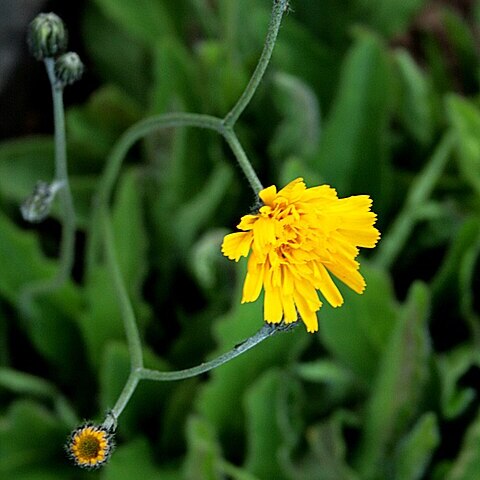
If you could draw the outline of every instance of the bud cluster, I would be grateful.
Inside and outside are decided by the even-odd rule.
[[[41,13],[30,23],[28,31],[27,42],[32,55],[38,60],[46,60],[50,59],[55,60],[55,75],[57,86],[62,87],[73,83],[81,78],[84,70],[84,66],[78,55],[74,52],[69,52],[65,53],[68,42],[68,32],[63,22],[60,17],[53,13]]]

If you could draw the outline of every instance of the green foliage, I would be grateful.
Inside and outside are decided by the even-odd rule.
[[[381,212],[388,203],[391,192],[389,188],[390,170],[388,147],[388,134],[387,127],[391,114],[392,92],[391,67],[386,48],[381,39],[370,32],[359,31],[343,65],[341,79],[336,96],[322,135],[318,154],[312,158],[313,165],[323,173],[326,181],[334,186],[342,196],[349,195],[355,192],[369,192],[376,201],[376,210]]]
[[[18,207],[38,180],[49,181],[53,174],[54,144],[50,135],[11,139],[0,143],[0,477],[19,480],[126,479],[207,480],[477,480],[480,476],[478,377],[480,365],[479,269],[480,239],[480,122],[478,34],[471,19],[480,17],[479,2],[464,2],[467,14],[454,2],[428,2],[420,0],[291,0],[292,11],[285,17],[266,77],[235,128],[264,185],[282,185],[299,176],[310,185],[329,183],[341,195],[370,194],[383,237],[376,252],[359,260],[368,287],[361,296],[339,284],[345,303],[341,308],[321,307],[318,334],[309,336],[302,327],[275,337],[204,376],[175,383],[142,382],[119,420],[117,446],[109,464],[99,472],[81,472],[67,464],[62,449],[69,431],[84,417],[100,421],[115,402],[131,369],[118,297],[101,254],[87,273],[83,263],[96,191],[109,152],[124,131],[147,116],[182,110],[224,116],[242,93],[261,53],[268,22],[271,0],[87,0],[73,32],[80,32],[86,57],[88,98],[67,108],[69,169],[78,222],[74,277],[58,291],[35,298],[31,316],[26,315],[21,293],[27,283],[53,277],[58,267],[60,205],[57,200],[46,224],[29,226],[21,220]],[[222,238],[256,202],[221,138],[212,132],[189,128],[154,131],[129,150],[110,205],[118,260],[139,324],[147,366],[166,371],[194,366],[233,348],[262,326],[262,301],[240,305],[246,263],[232,264],[220,254]]]

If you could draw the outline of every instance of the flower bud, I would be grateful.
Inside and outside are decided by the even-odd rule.
[[[40,223],[49,215],[55,195],[62,186],[62,182],[55,182],[51,184],[39,180],[35,185],[33,193],[23,202],[20,208],[24,220],[33,223]]]
[[[32,55],[38,60],[42,60],[46,58],[50,58],[62,53],[66,50],[68,37],[68,33],[62,20],[55,13],[41,13],[30,23],[28,31],[27,40]]]
[[[80,79],[84,71],[84,66],[78,55],[74,52],[69,52],[62,55],[56,59],[55,64],[55,75],[58,82],[63,86],[71,84],[75,82]]]

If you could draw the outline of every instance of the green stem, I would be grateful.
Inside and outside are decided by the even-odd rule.
[[[107,206],[124,160],[130,148],[140,139],[156,130],[167,128],[182,127],[195,127],[213,130],[222,134],[224,129],[221,119],[207,115],[188,113],[171,113],[150,117],[136,123],[124,132],[111,151],[106,161],[106,167],[101,179],[94,201],[94,206],[90,226],[86,257],[86,264],[87,278],[91,273],[95,264],[100,242],[98,226],[99,222],[98,213]]]
[[[62,211],[62,235],[60,244],[59,267],[54,277],[50,279],[35,281],[25,287],[20,296],[20,303],[25,311],[31,313],[32,299],[39,294],[46,293],[59,289],[68,279],[71,273],[74,261],[76,217],[68,176],[65,125],[65,119],[63,99],[63,89],[56,81],[54,70],[54,62],[53,58],[46,58],[45,64],[51,86],[53,103],[54,123],[55,163],[55,176],[54,180],[62,185],[58,194],[60,198]]]
[[[107,263],[112,279],[115,290],[117,294],[127,339],[131,362],[132,369],[138,369],[143,367],[143,358],[141,341],[136,322],[135,316],[119,266],[115,248],[113,233],[106,209],[102,208],[100,212],[100,218],[103,228],[104,243]]]
[[[412,184],[404,206],[391,227],[379,244],[374,260],[379,265],[384,268],[390,268],[407,242],[415,225],[419,218],[419,214],[431,195],[435,186],[438,182],[444,170],[454,146],[455,139],[452,133],[447,133],[443,138],[432,157],[423,170]]]
[[[103,425],[106,428],[110,428],[121,414],[132,396],[140,380],[167,381],[182,380],[205,373],[230,361],[247,351],[278,332],[288,331],[300,324],[297,322],[289,325],[281,324],[276,325],[266,324],[254,335],[235,347],[230,351],[208,362],[204,363],[192,368],[170,372],[166,372],[140,367],[132,370],[122,391],[115,405],[106,418]]]
[[[274,0],[271,18],[265,43],[262,53],[256,68],[246,88],[240,98],[231,110],[226,116],[224,120],[224,124],[229,127],[233,127],[236,122],[251,100],[257,89],[263,77],[272,55],[283,16],[288,7],[288,0]]]
[[[107,416],[103,424],[104,428],[110,430],[115,424],[118,418],[121,414],[128,403],[131,397],[135,391],[140,379],[139,375],[137,370],[132,370],[122,391],[114,406]]]
[[[191,368],[170,372],[163,372],[144,368],[139,370],[140,379],[159,381],[168,381],[181,380],[199,375],[205,373],[222,365],[228,362],[252,348],[279,331],[287,329],[283,324],[277,325],[269,324],[265,323],[263,327],[255,334],[228,352],[210,361]]]
[[[107,204],[109,200],[123,161],[130,148],[139,140],[156,130],[165,128],[184,127],[195,127],[213,130],[222,134],[224,129],[221,119],[213,116],[191,113],[170,113],[151,117],[140,121],[128,129],[120,138],[114,147],[106,161],[106,169],[102,177],[98,193],[97,208]]]
[[[100,243],[98,225],[98,213],[107,206],[124,160],[129,149],[140,139],[156,130],[165,128],[184,127],[194,127],[214,130],[225,138],[256,195],[263,188],[241,145],[232,129],[224,125],[221,119],[213,116],[191,113],[170,113],[152,117],[142,120],[131,127],[122,135],[112,150],[106,161],[106,167],[97,192],[91,221],[86,263],[87,275],[91,273],[95,264],[98,248]]]
[[[229,145],[236,158],[238,163],[247,179],[251,187],[256,195],[263,189],[263,187],[244,150],[236,135],[232,129],[226,127],[222,133],[225,139]]]

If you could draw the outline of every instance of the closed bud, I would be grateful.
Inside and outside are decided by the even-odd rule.
[[[32,193],[22,204],[20,208],[24,220],[33,223],[40,223],[49,215],[55,195],[59,189],[63,186],[63,182],[55,182],[51,184],[39,180],[35,186]]]
[[[62,55],[56,59],[55,64],[55,75],[58,82],[63,86],[71,84],[75,82],[80,79],[84,71],[84,66],[78,55],[74,52],[69,52]]]
[[[41,13],[30,23],[27,38],[28,45],[33,56],[38,60],[54,57],[62,53],[66,50],[68,37],[68,33],[62,20],[55,13]]]

